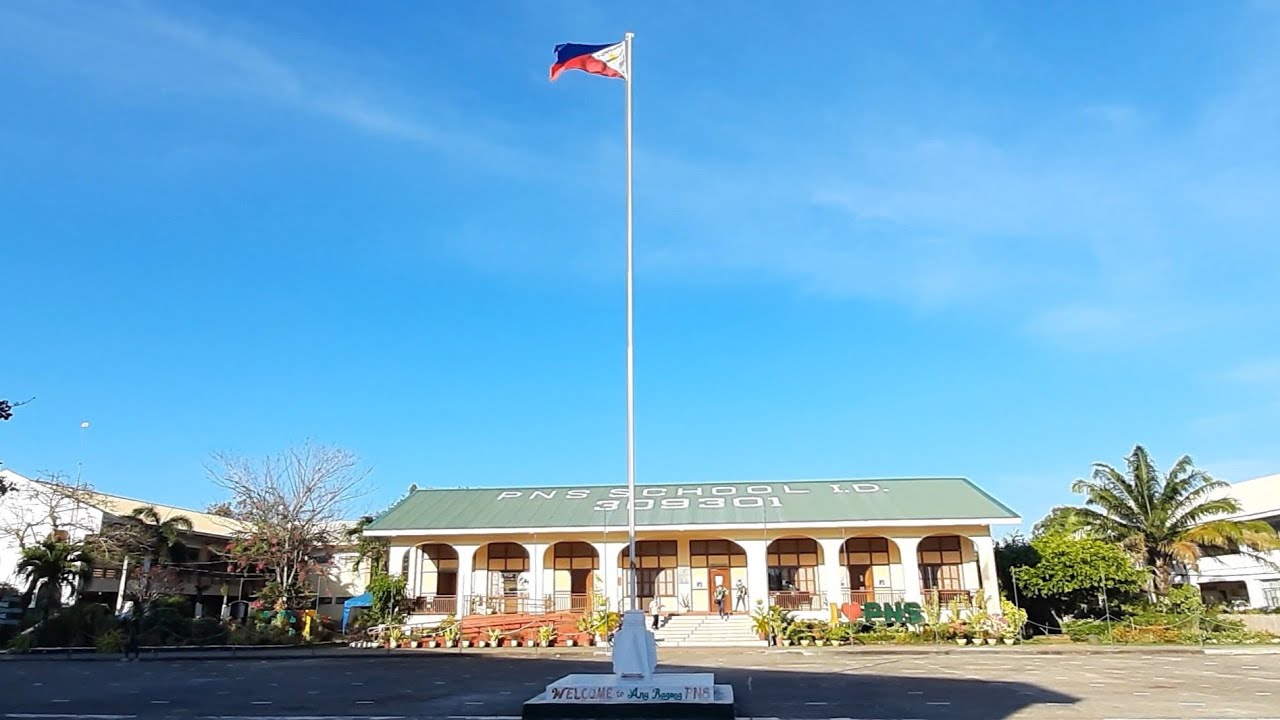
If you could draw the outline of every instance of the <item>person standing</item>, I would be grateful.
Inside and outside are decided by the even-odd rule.
[[[727,620],[729,613],[728,614],[727,602],[728,590],[724,584],[718,584],[715,590],[714,597],[718,608],[718,612],[721,619]]]
[[[659,598],[655,596],[650,602],[648,606],[649,613],[652,617],[652,629],[655,631],[659,629],[660,622],[660,618],[663,607]]]
[[[738,579],[735,588],[735,595],[734,612],[747,612],[748,590],[742,579]]]

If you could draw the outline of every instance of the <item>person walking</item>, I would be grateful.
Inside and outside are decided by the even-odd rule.
[[[121,613],[118,617],[125,636],[125,640],[122,647],[123,655],[122,661],[127,661],[131,659],[138,660],[140,656],[140,619],[135,601],[127,601]]]
[[[735,586],[735,595],[734,612],[747,612],[748,590],[742,579],[739,579]]]
[[[719,584],[716,588],[714,594],[715,601],[718,607],[718,612],[721,619],[727,620],[729,614],[727,604],[728,589],[723,584]]]
[[[652,617],[652,629],[655,631],[659,629],[661,613],[663,608],[662,604],[659,598],[655,596],[649,603],[648,608],[649,612]]]

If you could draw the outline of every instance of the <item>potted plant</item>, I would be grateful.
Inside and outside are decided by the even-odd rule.
[[[458,625],[453,624],[446,627],[442,630],[442,634],[444,641],[444,646],[447,648],[452,648],[456,646],[460,631]]]
[[[398,626],[391,628],[387,634],[388,649],[392,648],[399,647],[404,639],[404,633],[402,628]]]
[[[538,642],[541,647],[546,647],[550,646],[556,635],[556,627],[550,623],[539,627],[538,632]]]
[[[816,621],[811,626],[811,632],[813,636],[815,646],[823,647],[827,645],[829,632],[830,628],[828,623],[823,621]]]
[[[753,629],[760,640],[769,640],[772,628],[771,617],[762,600],[756,600],[756,609],[752,612],[751,617]]]
[[[1002,634],[1002,640],[1007,645],[1013,645],[1017,638],[1021,637],[1027,621],[1027,612],[1008,600],[1002,598],[1001,602],[1003,615],[1005,622]]]
[[[497,628],[489,628],[487,631],[487,635],[491,646],[496,648],[499,647],[502,639],[502,631]]]

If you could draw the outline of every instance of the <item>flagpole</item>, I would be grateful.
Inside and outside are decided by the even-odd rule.
[[[626,273],[627,313],[627,461],[630,610],[639,610],[636,566],[635,473],[634,427],[634,360],[633,337],[633,222],[632,218],[633,200],[632,177],[632,89],[633,64],[632,43],[634,34],[627,31],[624,35],[624,52],[626,72],[625,85],[626,145],[626,243],[627,265]]]

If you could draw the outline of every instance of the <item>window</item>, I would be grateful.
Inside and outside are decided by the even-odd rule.
[[[595,550],[590,544],[583,542],[561,542],[554,546],[553,568],[557,570],[592,570],[599,569],[598,555]]]
[[[886,566],[890,564],[890,557],[889,542],[887,538],[879,537],[862,537],[846,539],[841,551],[841,564],[848,566]]]
[[[746,553],[739,545],[727,540],[692,540],[690,544],[690,552],[691,566],[695,568],[715,567],[746,567]]]
[[[769,590],[773,592],[794,591],[813,593],[818,593],[817,568],[819,561],[819,549],[816,541],[810,538],[784,538],[773,541],[767,548],[767,558]]]
[[[768,572],[769,590],[773,592],[794,591],[808,593],[818,593],[818,587],[816,567],[769,567]]]
[[[487,548],[487,563],[486,568],[491,571],[523,572],[528,570],[529,561],[528,554],[520,544],[500,542],[490,544]]]
[[[642,598],[663,597],[672,597],[676,595],[676,574],[674,568],[637,570],[637,595]]]
[[[656,569],[675,568],[678,563],[678,555],[676,541],[637,541],[635,549],[636,567],[643,569]],[[619,568],[628,568],[629,549],[623,548],[619,555]]]
[[[956,536],[935,536],[922,539],[918,547],[918,558],[922,589],[929,590],[962,590],[961,567],[963,560],[960,537]]]
[[[458,565],[458,557],[456,552],[450,545],[434,543],[418,546],[418,550],[421,554],[420,594],[452,596],[456,594]]]

